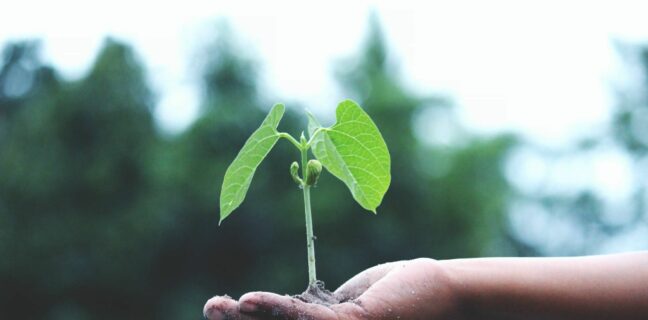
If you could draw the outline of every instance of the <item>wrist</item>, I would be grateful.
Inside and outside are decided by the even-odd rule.
[[[448,285],[452,293],[454,303],[454,307],[457,318],[466,320],[469,319],[475,319],[474,315],[475,303],[474,299],[471,296],[471,290],[470,277],[467,273],[468,268],[465,268],[463,259],[458,259],[454,260],[445,260],[439,261],[439,264],[444,271],[447,278]]]
[[[450,260],[443,261],[439,261],[431,259],[422,258],[411,261],[417,264],[421,264],[426,272],[425,282],[424,286],[430,294],[425,299],[429,301],[433,301],[426,313],[430,318],[439,319],[445,319],[464,320],[471,319],[466,311],[469,310],[468,301],[463,277],[463,273],[461,269],[453,263],[449,263]]]

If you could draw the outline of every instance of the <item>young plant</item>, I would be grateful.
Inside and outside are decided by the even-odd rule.
[[[220,195],[220,223],[227,217],[242,203],[258,166],[280,138],[286,139],[294,145],[300,153],[302,173],[299,177],[299,163],[293,162],[290,167],[290,174],[303,192],[306,225],[309,283],[309,288],[314,287],[317,281],[316,274],[314,240],[310,199],[310,191],[317,181],[323,167],[346,184],[354,199],[364,208],[374,213],[381,202],[390,184],[390,156],[386,145],[377,127],[364,110],[352,100],[344,100],[338,106],[336,112],[336,123],[330,127],[322,127],[312,114],[308,114],[308,141],[302,132],[299,141],[287,133],[278,131],[277,128],[285,110],[284,104],[275,104],[259,128],[251,135],[226,171]],[[308,159],[310,149],[316,159]]]

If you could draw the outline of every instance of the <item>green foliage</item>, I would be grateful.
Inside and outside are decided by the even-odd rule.
[[[390,156],[385,142],[375,124],[356,102],[345,100],[340,103],[336,111],[337,121],[333,126],[326,128],[321,127],[315,118],[310,114],[308,127],[311,140],[307,142],[302,135],[301,143],[286,134],[277,131],[277,127],[283,115],[284,107],[281,103],[274,106],[260,127],[252,134],[225,173],[220,198],[220,221],[224,220],[235,209],[242,203],[257,168],[281,136],[287,138],[301,151],[307,151],[310,147],[319,161],[309,161],[303,183],[297,175],[298,164],[294,161],[291,166],[291,175],[296,182],[311,186],[315,184],[321,172],[322,165],[330,172],[345,183],[355,199],[362,207],[375,213],[387,190],[391,179],[390,170]]]
[[[283,115],[285,110],[284,104],[276,104],[271,110],[261,125],[249,138],[225,173],[220,199],[220,222],[224,219],[235,209],[241,204],[245,197],[255,172],[257,168],[279,139],[279,134],[276,130]]]
[[[321,128],[316,119],[310,114],[309,119],[309,132],[313,141],[313,152],[327,170],[346,184],[356,201],[364,208],[375,213],[390,183],[390,158],[386,144],[376,126],[367,114],[354,101],[346,100],[339,104],[336,113],[337,121],[332,127],[321,130],[316,134],[317,130]]]

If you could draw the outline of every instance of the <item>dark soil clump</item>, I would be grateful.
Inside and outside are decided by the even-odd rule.
[[[338,297],[333,293],[326,289],[323,281],[317,280],[315,284],[311,285],[302,293],[298,295],[292,296],[295,298],[308,303],[313,303],[328,306],[339,303],[344,302]]]

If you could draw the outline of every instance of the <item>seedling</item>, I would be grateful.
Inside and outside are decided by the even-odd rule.
[[[300,165],[295,161],[290,166],[290,175],[303,192],[306,227],[309,280],[309,290],[317,285],[314,241],[310,195],[311,189],[316,183],[323,167],[332,174],[346,184],[354,199],[364,208],[375,214],[390,183],[390,157],[386,144],[374,122],[360,106],[351,100],[344,100],[338,106],[336,112],[336,123],[330,127],[322,127],[312,114],[308,114],[308,141],[302,131],[299,141],[286,132],[278,132],[277,128],[285,110],[284,104],[275,104],[259,128],[251,135],[226,171],[220,195],[220,223],[234,211],[244,200],[256,169],[280,138],[286,139],[296,147],[301,156],[301,178],[299,174]],[[309,149],[316,159],[309,159]]]

